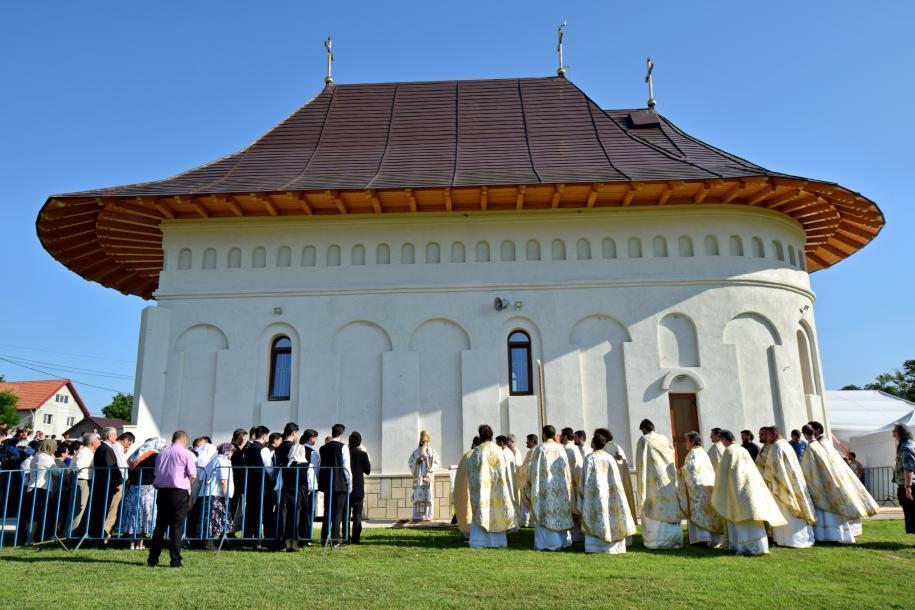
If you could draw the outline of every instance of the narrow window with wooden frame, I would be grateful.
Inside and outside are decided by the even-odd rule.
[[[531,341],[529,336],[525,331],[517,330],[511,333],[508,338],[509,389],[512,396],[533,395],[533,389],[531,347]]]
[[[289,400],[291,384],[291,340],[285,336],[278,336],[273,341],[271,348],[268,400],[274,401]]]

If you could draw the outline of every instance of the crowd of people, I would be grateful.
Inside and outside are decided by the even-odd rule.
[[[534,548],[557,551],[583,540],[586,553],[624,553],[641,520],[643,545],[650,549],[680,548],[685,541],[681,521],[687,521],[686,542],[751,554],[767,554],[770,539],[779,546],[806,548],[821,540],[851,545],[861,530],[861,519],[874,515],[879,507],[864,487],[853,464],[836,451],[819,422],[811,421],[786,440],[773,425],[759,429],[760,447],[751,431],[742,430],[740,445],[731,432],[713,427],[708,451],[698,431],[685,434],[685,454],[678,463],[672,444],[644,419],[635,453],[636,486],[632,484],[627,456],[608,429],[595,429],[588,444],[586,432],[544,426],[541,436],[527,435],[524,458],[513,435],[495,437],[491,426],[481,425],[472,447],[460,460],[453,481],[454,520],[472,548],[507,546],[507,535],[521,527],[534,527]],[[322,545],[360,544],[365,476],[371,474],[371,462],[358,431],[345,438],[345,426],[337,423],[319,448],[317,431],[289,423],[279,433],[262,426],[235,430],[230,441],[216,445],[205,435],[191,441],[184,431],[176,431],[171,440],[153,436],[135,448],[134,434],[106,428],[75,441],[30,437],[29,430],[0,427],[0,502],[4,520],[16,516],[18,544],[67,538],[104,546],[121,536],[136,550],[149,545],[149,565],[158,565],[163,539],[168,534],[171,566],[180,566],[183,540],[197,541],[206,548],[236,536],[256,547],[293,552],[311,543],[319,493],[323,498]],[[425,431],[407,463],[414,478],[413,516],[416,521],[431,520],[434,514],[434,475],[441,461]],[[894,475],[908,533],[915,533],[915,502],[912,497],[915,445],[906,426],[893,429],[899,453]]]

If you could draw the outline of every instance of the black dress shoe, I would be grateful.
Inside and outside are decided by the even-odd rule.
[[[182,563],[180,562],[172,562],[174,563],[170,563],[170,567],[173,568],[180,568],[182,567]]]
[[[151,568],[154,568],[158,566],[158,562],[155,562],[147,561],[147,566]]]

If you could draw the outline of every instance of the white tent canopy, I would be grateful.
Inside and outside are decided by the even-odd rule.
[[[841,390],[825,392],[825,397],[832,433],[846,450],[855,452],[859,461],[866,467],[894,466],[895,461],[895,445],[891,437],[891,431],[895,423],[902,423],[915,433],[915,404],[905,400],[877,390]]]

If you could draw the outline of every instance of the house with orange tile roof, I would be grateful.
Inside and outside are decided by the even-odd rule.
[[[20,417],[19,426],[29,427],[36,431],[44,432],[48,436],[55,435],[59,438],[63,437],[63,433],[77,422],[89,416],[89,412],[70,380],[66,379],[53,379],[49,380],[19,381],[0,382],[0,392],[10,390],[19,397],[17,412]]]

